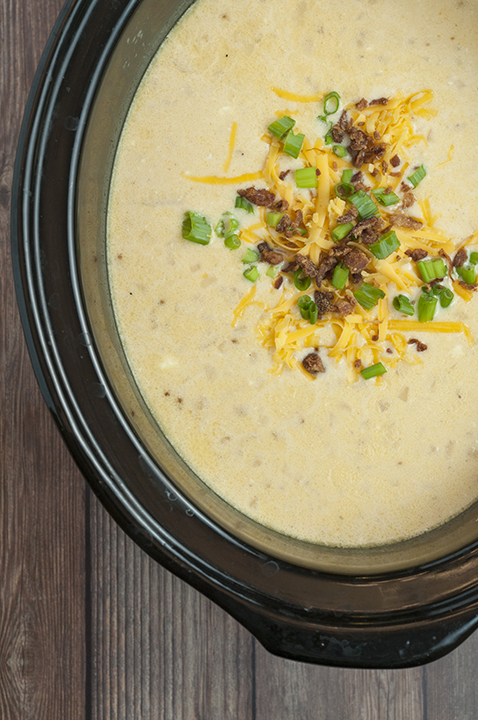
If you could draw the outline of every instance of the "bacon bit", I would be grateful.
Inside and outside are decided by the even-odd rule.
[[[375,99],[370,101],[369,105],[371,106],[380,105],[387,105],[388,103],[388,98],[382,97],[381,98]]]
[[[305,370],[314,376],[318,373],[324,373],[325,371],[322,360],[317,353],[311,353],[303,359],[302,364]]]
[[[375,168],[371,171],[371,175],[374,177],[377,177],[379,174],[379,172],[377,168]]]
[[[320,169],[316,168],[316,175],[317,177],[321,175],[321,173]]]
[[[279,289],[281,286],[283,282],[283,278],[284,279],[282,275],[280,275],[274,280],[273,285],[273,286],[275,289]]]
[[[386,349],[386,352],[390,354],[393,354],[393,349],[390,347]]]
[[[377,342],[379,340],[379,336],[378,334],[374,334],[371,339],[373,340],[371,341]]]
[[[401,172],[393,172],[389,173],[391,175],[389,176],[396,177],[401,177]]]
[[[416,262],[423,260],[426,256],[427,258],[428,252],[424,249],[419,248],[415,249],[409,249],[404,253]]]
[[[358,359],[354,361],[354,367],[357,369],[361,367],[362,363],[362,361]]]
[[[412,338],[408,340],[408,344],[416,344],[416,348],[417,352],[422,352],[426,350],[427,350],[427,345],[415,338]]]
[[[381,139],[381,136],[379,132],[375,130],[373,134],[374,139],[377,141]]]
[[[410,186],[406,183],[402,181],[401,185],[400,186],[400,190],[405,193],[409,192],[410,190]]]
[[[397,167],[400,165],[401,161],[398,155],[396,154],[390,159],[390,163],[393,167]]]
[[[387,162],[383,160],[382,163],[382,171],[385,175],[387,173],[388,169],[388,164]]]
[[[355,105],[358,110],[361,111],[368,107],[368,101],[364,98],[361,99],[361,100],[356,103],[356,105]]]
[[[465,248],[462,248],[458,250],[453,259],[453,267],[463,267],[463,266],[467,260],[468,254],[467,256],[467,252]]]
[[[287,175],[289,174],[290,170],[283,170],[279,175],[280,180],[284,180]]]

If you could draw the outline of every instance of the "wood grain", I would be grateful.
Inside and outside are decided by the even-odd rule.
[[[37,388],[28,358],[16,308],[10,263],[9,234],[9,202],[15,150],[23,108],[37,62],[61,5],[61,0],[0,0],[0,237],[1,311],[0,318],[0,362],[4,372],[1,386],[0,579],[0,720],[301,720],[475,720],[478,716],[478,686],[475,678],[478,661],[478,633],[469,639],[452,654],[426,667],[400,671],[345,670],[311,666],[273,657],[245,630],[218,607],[153,562],[114,523],[84,483],[64,447]]]

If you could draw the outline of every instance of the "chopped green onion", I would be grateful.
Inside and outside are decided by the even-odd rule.
[[[402,294],[400,294],[393,299],[393,306],[397,311],[409,316],[413,316],[415,311],[411,303],[409,298]]]
[[[384,206],[389,206],[395,204],[399,202],[399,198],[396,194],[392,192],[386,193],[384,188],[381,187],[371,191],[380,204]]]
[[[348,199],[357,209],[362,220],[369,218],[378,214],[378,209],[376,205],[364,190],[360,190],[348,198]]]
[[[444,278],[447,274],[445,263],[442,258],[435,258],[435,259],[424,261],[426,260],[419,261],[417,265],[424,282],[429,282],[435,279],[439,279]]]
[[[316,167],[308,167],[295,170],[295,179],[297,187],[302,188],[318,188],[318,182],[316,170]]]
[[[217,224],[214,231],[218,237],[226,237],[234,232],[239,226],[239,222],[232,213],[228,211],[224,213],[222,217]]]
[[[324,116],[333,115],[338,111],[339,107],[340,95],[335,91],[331,91],[324,99],[323,104],[323,108]]]
[[[346,265],[341,262],[339,262],[335,267],[331,283],[336,289],[341,290],[345,287],[349,274],[350,270]]]
[[[303,236],[307,235],[307,229],[303,228],[296,228],[296,232]]]
[[[324,137],[324,141],[325,145],[331,145],[334,141],[332,135],[332,127],[333,127],[332,123],[330,123],[329,128]]]
[[[224,241],[225,246],[232,250],[235,249],[239,248],[241,245],[241,241],[239,237],[235,234],[231,234],[226,237]]]
[[[374,286],[364,282],[358,289],[358,290],[353,293],[356,300],[364,309],[369,310],[376,306],[379,300],[380,299],[385,297],[385,292]]]
[[[259,277],[259,272],[256,266],[254,266],[247,268],[243,273],[244,277],[245,277],[252,282],[256,282]]]
[[[303,271],[300,267],[298,270],[294,272],[294,284],[296,288],[300,291],[306,290],[310,287],[311,283],[311,279],[309,276],[303,275]]]
[[[310,324],[315,325],[317,321],[318,315],[318,307],[315,302],[311,302],[308,309],[309,315]]]
[[[417,305],[418,317],[419,322],[428,322],[432,320],[435,314],[436,308],[438,302],[438,298],[433,295],[433,293],[422,291]]]
[[[332,240],[336,243],[345,238],[352,229],[353,229],[354,225],[353,223],[348,223],[344,224],[340,224],[335,227],[331,232],[331,236]]]
[[[346,148],[340,145],[334,145],[332,149],[333,153],[339,158],[343,158],[347,153],[347,152]]]
[[[299,307],[304,309],[309,307],[309,305],[313,302],[311,297],[308,295],[303,295],[305,296],[301,296],[298,300],[297,303]]]
[[[349,200],[355,193],[355,189],[353,185],[346,182],[342,178],[342,181],[335,185],[335,193],[340,199],[345,200]]]
[[[373,365],[363,369],[361,372],[362,375],[365,380],[373,378],[383,374],[387,372],[386,367],[380,362]]]
[[[266,219],[268,226],[275,228],[285,213],[280,213],[270,212],[266,214]]]
[[[378,259],[384,259],[388,257],[400,247],[400,242],[395,232],[392,230],[381,236],[377,242],[369,246],[370,252]]]
[[[301,150],[305,135],[300,133],[294,134],[291,130],[286,137],[284,143],[283,148],[283,152],[289,155],[294,158],[298,157]]]
[[[352,177],[355,171],[351,168],[347,169],[345,169],[342,174],[341,184],[347,184],[351,182]]]
[[[182,224],[182,237],[187,240],[200,244],[205,245],[209,244],[211,237],[212,230],[211,226],[204,216],[201,215],[192,211],[185,212],[185,217]]]
[[[433,293],[439,298],[440,304],[442,308],[446,308],[450,305],[454,298],[454,293],[449,289],[441,285],[435,285],[433,288]]]
[[[238,195],[236,198],[235,203],[235,207],[238,208],[245,210],[249,213],[252,214],[254,213],[254,208],[253,204],[243,197]]]
[[[288,116],[284,115],[279,119],[268,126],[269,132],[281,140],[295,125],[297,122]]]
[[[250,248],[248,248],[245,254],[242,259],[243,264],[244,263],[253,263],[259,261],[260,257],[260,253]]]
[[[274,266],[272,265],[267,269],[266,274],[267,276],[272,278],[273,279],[277,276],[278,270],[278,266]]]
[[[476,269],[474,265],[467,264],[460,268],[455,268],[458,274],[466,284],[473,285],[476,281]]]
[[[414,171],[407,179],[409,183],[411,183],[414,188],[416,188],[426,175],[426,170],[423,164],[419,168]]]
[[[469,259],[469,262],[474,265],[478,264],[478,252],[471,252]]]

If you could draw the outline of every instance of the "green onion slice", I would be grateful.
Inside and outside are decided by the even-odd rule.
[[[381,187],[371,191],[380,204],[384,206],[389,206],[395,204],[399,202],[399,198],[396,194],[392,192],[386,193],[384,188]]]
[[[349,274],[350,270],[346,265],[341,262],[339,262],[335,267],[331,283],[336,289],[341,290],[345,287]]]
[[[241,196],[237,195],[235,202],[235,208],[237,208],[245,210],[249,213],[252,214],[254,213],[254,207],[252,203],[245,198]]]
[[[273,279],[277,276],[278,270],[278,266],[272,266],[272,265],[267,269],[266,274],[267,276],[272,278]]]
[[[364,282],[353,294],[358,303],[366,310],[370,310],[377,305],[379,299],[385,298],[385,292],[374,286]]]
[[[471,252],[469,259],[469,262],[474,265],[478,264],[478,252]]]
[[[331,236],[332,240],[336,243],[345,238],[352,229],[353,229],[354,225],[353,223],[348,223],[344,224],[340,224],[335,227],[331,232]]]
[[[409,316],[413,316],[415,311],[408,297],[402,294],[400,294],[393,299],[393,306],[397,311]]]
[[[418,168],[406,179],[411,183],[415,189],[422,180],[423,180],[426,175],[426,170],[423,164]]]
[[[204,216],[192,211],[185,212],[185,217],[182,223],[182,237],[187,240],[200,244],[205,245],[209,244],[211,237],[212,230],[211,226]]]
[[[369,246],[369,251],[378,259],[384,259],[388,257],[400,247],[400,242],[395,232],[392,230],[381,236],[377,242]]]
[[[333,115],[337,112],[339,108],[340,96],[336,91],[332,91],[325,96],[323,103],[323,112],[325,117],[329,115]]]
[[[243,264],[244,263],[253,263],[259,261],[260,257],[260,253],[250,248],[248,248],[245,254],[242,259]]]
[[[379,362],[362,370],[361,373],[364,379],[370,379],[386,373],[387,371],[384,365]]]
[[[270,125],[268,127],[269,132],[281,140],[284,138],[295,125],[296,121],[288,116],[284,115],[279,119],[274,122]]]
[[[315,302],[311,302],[308,309],[309,314],[309,318],[310,324],[315,325],[317,321],[318,317],[318,307]]]
[[[357,209],[362,220],[369,218],[378,214],[378,209],[376,205],[366,192],[361,190],[352,195],[348,199]]]
[[[438,302],[438,298],[434,296],[431,292],[422,291],[417,304],[418,318],[419,322],[428,322],[433,320]]]
[[[474,265],[468,263],[460,268],[455,268],[456,272],[462,279],[465,283],[471,285],[476,282],[476,269]]]
[[[269,212],[266,216],[266,221],[268,226],[275,228],[285,213],[281,213]]]
[[[313,302],[311,297],[308,295],[303,295],[305,296],[301,296],[298,300],[297,303],[299,307],[304,309],[309,307],[309,305]]]
[[[332,125],[331,123],[329,129],[326,133],[324,137],[324,141],[325,145],[330,145],[334,142],[331,131],[332,127]]]
[[[311,279],[309,276],[303,275],[303,271],[300,267],[298,270],[294,272],[294,284],[296,288],[300,291],[305,291],[310,287],[311,283]]]
[[[428,261],[423,260],[418,262],[417,266],[424,282],[429,282],[435,279],[439,279],[443,278],[447,275],[447,271],[445,263],[442,258],[436,258]]]
[[[440,304],[442,308],[446,308],[450,305],[454,298],[454,293],[449,289],[441,285],[435,285],[433,288],[433,293],[439,298]]]
[[[316,167],[308,167],[295,170],[295,179],[297,187],[302,188],[318,188],[318,180],[316,172]]]
[[[334,145],[332,149],[333,153],[339,158],[343,158],[347,153],[347,151],[345,147],[340,145]]]
[[[243,272],[244,277],[245,277],[252,282],[256,282],[259,277],[259,272],[257,268],[258,267],[253,266],[248,268]]]
[[[239,226],[239,222],[230,211],[223,213],[222,217],[217,224],[214,231],[218,237],[226,237],[234,232]]]
[[[352,177],[355,171],[351,168],[348,169],[345,169],[342,174],[341,184],[342,183],[343,185],[343,183],[347,184],[351,182]]]
[[[230,234],[225,238],[224,242],[225,246],[232,250],[235,249],[239,248],[241,245],[241,241],[237,234]]]
[[[298,157],[301,150],[305,135],[300,133],[294,134],[291,130],[287,135],[284,142],[283,148],[283,152],[289,155],[294,158]]]
[[[342,181],[335,185],[335,193],[340,199],[345,200],[349,200],[355,193],[355,189],[353,185],[346,182],[342,178]]]

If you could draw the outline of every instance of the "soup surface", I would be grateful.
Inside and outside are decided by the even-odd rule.
[[[357,546],[387,543],[420,534],[456,515],[478,497],[478,349],[463,332],[434,333],[427,322],[422,331],[404,332],[405,340],[417,339],[428,348],[418,354],[416,343],[407,346],[403,361],[392,363],[380,380],[351,377],[350,364],[319,349],[325,371],[309,381],[306,373],[288,367],[273,375],[272,351],[258,341],[256,329],[283,295],[297,292],[289,274],[278,291],[266,274],[268,263],[259,262],[254,301],[239,316],[233,312],[252,286],[241,260],[248,245],[230,251],[214,233],[208,246],[186,241],[180,231],[186,210],[206,216],[214,227],[225,211],[234,211],[243,228],[258,222],[258,207],[253,215],[234,207],[238,189],[268,187],[263,179],[241,180],[240,176],[262,170],[271,146],[263,139],[269,125],[281,115],[290,115],[311,142],[324,137],[323,95],[337,90],[342,104],[431,90],[436,117],[412,117],[415,131],[425,138],[413,147],[414,167],[424,163],[428,174],[414,191],[415,203],[407,212],[422,219],[427,198],[437,227],[457,248],[478,229],[478,166],[474,154],[478,108],[478,3],[473,0],[397,0],[393,3],[376,0],[222,0],[200,0],[184,17],[153,61],[131,109],[117,158],[109,209],[109,271],[116,318],[131,368],[152,413],[181,456],[212,489],[240,511],[274,530],[305,540],[339,546]],[[478,298],[470,292],[439,311],[435,320],[465,324],[478,340]],[[240,178],[229,183],[196,181],[209,176]],[[335,330],[324,327],[323,343]],[[298,364],[311,348],[297,352]],[[284,159],[293,170],[301,161]],[[405,318],[391,306],[390,317]],[[294,183],[291,172],[283,184]],[[313,200],[318,191],[305,190]],[[409,273],[417,271],[410,258]]]

